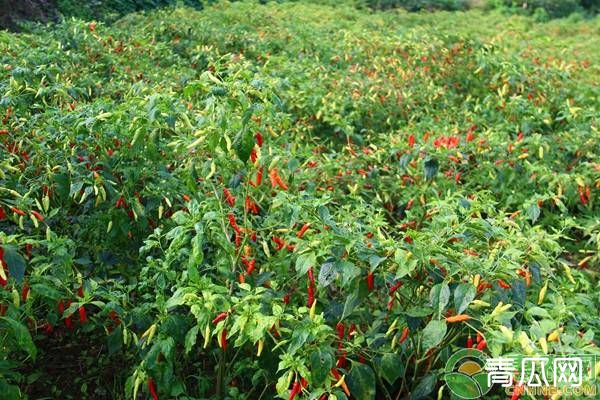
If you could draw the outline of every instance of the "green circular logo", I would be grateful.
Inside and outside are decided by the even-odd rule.
[[[462,399],[468,400],[481,398],[490,391],[491,387],[488,383],[488,375],[484,369],[487,357],[481,350],[472,349],[464,349],[460,350],[451,356],[446,364],[445,369],[444,379],[448,387],[453,394]]]

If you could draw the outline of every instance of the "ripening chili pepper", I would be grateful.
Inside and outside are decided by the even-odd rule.
[[[310,224],[309,223],[305,223],[298,232],[296,236],[297,236],[297,238],[301,239],[309,228],[310,228]]]
[[[308,277],[311,284],[314,285],[315,283],[315,281],[313,269],[314,268],[310,267],[307,272]]]
[[[399,344],[401,344],[408,338],[410,331],[411,330],[407,327],[404,327],[401,335],[399,340]]]
[[[502,279],[498,279],[497,282],[500,287],[504,289],[508,289],[511,288],[511,285],[506,282]]]
[[[287,190],[288,188],[287,184],[285,184],[276,169],[271,169],[269,172],[269,177],[273,188],[278,187],[282,189],[283,190]]]
[[[288,400],[293,400],[296,396],[301,390],[300,383],[299,381],[295,381],[292,387]]]
[[[224,197],[226,201],[229,205],[233,207],[235,205],[236,199],[231,193],[228,188],[223,188],[223,191]]]
[[[185,202],[189,202],[191,199],[192,198],[188,195],[186,194],[185,193],[182,197],[184,201]]]
[[[466,348],[472,348],[473,346],[473,340],[471,336],[472,335],[469,335],[466,342]]]
[[[147,382],[148,389],[151,396],[153,400],[158,400],[158,396],[156,391],[156,387],[154,379],[150,378],[149,378]]]
[[[22,302],[26,302],[27,301],[28,295],[30,288],[28,283],[26,282],[24,282],[21,292],[21,296]]]
[[[257,132],[255,135],[255,140],[258,146],[261,147],[262,147],[263,143],[263,138],[260,132]]]
[[[401,281],[399,281],[392,286],[391,286],[389,290],[389,294],[390,296],[394,294],[401,286],[402,288],[403,282]]]
[[[477,347],[477,350],[483,351],[487,346],[487,344],[485,340],[482,340],[482,341],[478,343],[476,349]]]
[[[10,210],[14,212],[16,214],[21,216],[25,216],[27,214],[24,211],[16,207],[10,207]]]
[[[466,321],[471,319],[471,317],[469,315],[465,314],[458,314],[460,315],[450,316],[446,318],[445,318],[447,323],[457,323]]]
[[[245,283],[245,279],[246,275],[245,273],[240,273],[238,279],[239,283],[241,284]]]
[[[225,320],[229,314],[227,313],[229,312],[223,312],[219,314],[212,320],[212,324],[215,325],[219,322]]]
[[[336,325],[336,329],[338,337],[341,340],[343,340],[345,335],[345,327],[343,323],[342,322],[338,322]]]
[[[228,346],[227,339],[227,330],[223,329],[223,330],[221,333],[221,345],[224,353],[227,349],[227,344]]]
[[[308,299],[307,306],[310,308],[313,304],[315,299],[314,296],[314,289],[313,285],[309,283],[308,288],[307,286]]]
[[[80,306],[78,309],[80,323],[83,324],[87,323],[87,315],[86,310],[84,306]]]
[[[367,286],[369,291],[372,291],[374,288],[374,276],[373,272],[368,272],[366,282],[367,280]]]

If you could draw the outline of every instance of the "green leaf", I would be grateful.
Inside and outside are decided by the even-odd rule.
[[[314,266],[316,263],[316,255],[311,252],[302,254],[298,257],[296,261],[295,268],[299,275],[305,276],[310,267]]]
[[[116,353],[122,349],[123,345],[123,335],[122,326],[120,325],[110,333],[107,337],[107,344],[108,354],[111,355]]]
[[[334,358],[332,353],[326,349],[320,348],[311,353],[310,359],[311,369],[311,377],[314,385],[317,386],[325,381],[331,370],[334,366]]]
[[[439,168],[439,164],[437,160],[435,158],[431,157],[427,158],[424,162],[424,172],[426,180],[430,180],[434,178],[437,173]]]
[[[454,392],[466,398],[478,398],[480,395],[480,390],[478,385],[476,381],[472,378],[462,373],[456,372],[447,373],[444,377],[444,379],[452,390]]]
[[[25,259],[19,254],[14,246],[3,245],[4,253],[4,260],[8,266],[9,274],[19,283],[21,283],[24,277],[25,268],[26,264]]]
[[[405,369],[403,360],[401,356],[395,353],[385,353],[379,360],[377,364],[381,376],[391,385],[403,374]]]
[[[37,353],[37,349],[34,343],[27,327],[19,322],[10,318],[4,317],[0,317],[0,320],[4,321],[8,326],[9,338],[12,338],[16,343],[19,348],[29,354],[30,357],[35,360]]]
[[[473,284],[467,283],[461,283],[455,288],[454,293],[454,301],[456,312],[456,314],[461,314],[469,305],[476,296],[476,289]]]
[[[237,155],[244,164],[249,158],[252,150],[254,146],[254,138],[251,130],[247,129],[243,129],[235,136],[233,144]]]
[[[354,279],[359,276],[361,272],[360,268],[353,263],[346,261],[340,261],[335,263],[335,268],[337,272],[341,275],[342,286],[345,286]]]
[[[376,393],[376,380],[374,372],[368,365],[359,363],[353,363],[352,369],[347,377],[347,383],[353,399],[360,400],[370,400],[375,399]]]
[[[354,292],[347,296],[345,303],[341,319],[343,319],[351,315],[354,310],[358,305],[360,302],[359,298],[356,292]]]
[[[532,203],[528,208],[526,212],[528,216],[531,220],[532,224],[536,224],[535,223],[538,219],[540,215],[540,209],[536,203]]]
[[[436,386],[437,379],[435,375],[430,374],[420,379],[420,380],[415,389],[411,392],[410,399],[413,400],[418,400],[426,398],[431,394]]]
[[[322,265],[319,271],[318,279],[319,285],[325,287],[331,284],[335,280],[336,274],[336,270],[333,263],[329,262]]]
[[[199,330],[199,327],[200,326],[196,325],[190,329],[187,333],[185,337],[185,353],[187,354],[191,351],[197,340],[197,338]]]
[[[447,331],[447,326],[445,321],[437,320],[431,320],[423,330],[422,346],[423,350],[428,350],[435,347],[441,343]]]
[[[430,292],[430,301],[433,308],[437,316],[441,316],[445,308],[449,301],[450,297],[450,291],[447,282],[443,282],[434,286],[433,286]]]

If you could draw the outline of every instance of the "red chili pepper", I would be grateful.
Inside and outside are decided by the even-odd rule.
[[[395,301],[395,297],[391,297],[387,304],[387,310],[390,311],[394,308],[393,307]]]
[[[414,203],[414,199],[411,198],[408,202],[406,207],[405,210],[410,210],[412,207]]]
[[[21,216],[25,216],[27,214],[24,211],[16,207],[10,207],[10,210],[14,212],[16,214]]]
[[[223,193],[226,201],[229,205],[233,207],[235,204],[236,200],[235,198],[227,188],[223,188]]]
[[[147,383],[150,394],[153,399],[154,400],[158,400],[158,396],[156,391],[156,387],[154,379],[150,378],[149,378]]]
[[[256,148],[252,148],[250,155],[251,162],[254,163],[257,161],[258,157],[257,153]]]
[[[122,196],[120,196],[117,200],[115,204],[115,208],[118,209],[122,206],[123,206],[124,202],[124,200]]]
[[[305,388],[308,387],[308,382],[305,378],[301,378],[300,382],[302,390],[303,389]]]
[[[293,400],[296,396],[301,390],[300,383],[299,381],[295,381],[292,387],[288,400]]]
[[[241,230],[237,224],[236,221],[235,216],[233,213],[229,213],[228,216],[229,223],[236,233],[240,233],[241,231]]]
[[[269,172],[269,177],[273,188],[278,187],[279,187],[283,190],[287,190],[288,186],[284,183],[277,170],[272,168]]]
[[[469,335],[466,342],[466,348],[472,348],[473,346],[473,340],[471,336]]]
[[[278,251],[282,249],[285,245],[285,243],[283,239],[273,236],[275,237],[272,237],[273,242],[274,242],[278,245],[275,247],[275,251]]]
[[[258,146],[261,147],[262,147],[263,143],[263,138],[260,132],[257,132],[255,135],[255,140]]]
[[[476,343],[479,344],[483,339],[482,335],[478,332],[477,331],[476,339]]]
[[[342,322],[338,322],[336,326],[336,329],[338,337],[341,340],[343,340],[345,335],[345,327],[343,323]]]
[[[219,322],[222,321],[227,318],[228,314],[229,316],[228,312],[223,312],[219,314],[212,320],[212,324],[215,325]]]
[[[245,203],[245,208],[247,212],[251,212],[252,214],[257,215],[260,213],[260,210],[257,204],[248,196],[246,196]]]
[[[508,289],[511,288],[511,285],[506,282],[502,279],[498,279],[497,282],[500,287],[504,289]]]
[[[336,363],[336,368],[344,368],[346,364],[347,360],[346,352],[343,352],[342,355],[339,356]]]
[[[404,327],[400,338],[399,341],[400,345],[401,344],[408,338],[410,331],[411,330],[407,327]]]
[[[228,330],[224,329],[223,330],[221,333],[221,342],[223,351],[224,353],[227,349],[227,344],[228,346],[227,339],[227,331]]]
[[[414,135],[410,134],[412,135],[409,135],[408,139],[408,143],[409,147],[413,147],[415,143],[415,139]]]
[[[261,185],[263,177],[263,168],[262,166],[257,170],[256,181],[254,185],[257,187]]]
[[[372,291],[374,288],[374,276],[373,272],[369,272],[367,276],[367,286],[369,291]]]
[[[389,294],[390,296],[394,294],[401,286],[402,288],[403,283],[402,281],[398,281],[398,282],[391,287],[390,286]]]
[[[487,344],[485,340],[482,340],[482,341],[478,343],[476,348],[481,351],[485,349],[487,346]]]
[[[79,315],[79,319],[82,325],[83,324],[87,323],[87,317],[86,310],[84,306],[80,306],[78,310]]]
[[[285,305],[289,304],[290,300],[290,296],[289,294],[285,294],[283,297],[283,301]]]
[[[241,234],[238,230],[237,232],[236,230],[234,239],[235,247],[236,249],[240,247],[241,243]]]
[[[309,223],[305,223],[302,227],[298,232],[296,236],[297,236],[297,238],[301,239],[309,228],[310,228],[310,224]]]
[[[313,269],[314,268],[310,267],[307,272],[307,273],[310,283],[314,285],[315,283],[315,281]]]
[[[354,333],[356,329],[356,325],[353,323],[349,326],[348,333],[348,337],[351,337]]]
[[[242,258],[242,262],[246,267],[246,273],[249,275],[251,275],[255,268],[256,261],[257,260],[253,259],[249,261],[243,257]]]
[[[65,318],[65,326],[69,329],[73,329],[72,318],[72,314]],[[66,308],[69,308],[72,303],[72,302],[70,299],[66,304]]]
[[[21,293],[21,298],[23,302],[26,302],[28,297],[28,295],[30,288],[28,283],[26,282],[25,282],[22,288]]]
[[[6,214],[3,208],[1,206],[0,209],[0,220],[4,219],[6,216]]]
[[[308,294],[308,303],[307,303],[309,308],[313,305],[314,301],[314,287],[309,283],[307,290]]]

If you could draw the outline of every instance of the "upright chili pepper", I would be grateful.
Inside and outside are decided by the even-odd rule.
[[[338,322],[336,326],[336,329],[339,340],[343,340],[345,335],[345,327],[343,323],[342,322]]]
[[[229,205],[233,207],[235,205],[236,199],[231,193],[228,188],[223,188],[223,191],[224,197],[226,201]]]
[[[275,251],[278,251],[282,249],[285,245],[285,241],[282,239],[278,237],[273,236],[272,239],[277,245],[275,248]]]
[[[407,327],[404,327],[402,333],[400,337],[399,342],[401,344],[408,338],[410,331],[411,330]]]
[[[296,236],[297,236],[297,238],[301,239],[309,228],[310,228],[310,224],[309,223],[305,223],[298,232]]]
[[[366,278],[368,290],[371,291],[374,289],[374,276],[373,272],[368,272],[367,279]]]
[[[255,135],[255,140],[258,146],[261,147],[262,147],[263,143],[263,138],[260,132],[257,132]]]
[[[315,281],[313,269],[314,268],[310,267],[307,272],[308,278],[309,278],[309,282],[313,285],[315,284]]]
[[[288,400],[293,400],[296,396],[296,395],[300,393],[301,389],[300,383],[299,381],[295,381],[292,387]]]
[[[83,305],[78,308],[79,318],[81,324],[86,324],[87,322],[87,316],[85,306],[84,307]]]
[[[235,217],[236,216],[232,213],[229,213],[228,216],[229,223],[232,228],[233,228],[235,232],[239,234],[241,231],[241,230],[237,224]]]
[[[154,379],[150,378],[147,380],[148,389],[153,400],[158,400],[158,396],[156,391],[156,387]]]
[[[22,302],[26,302],[28,297],[28,295],[30,288],[28,282],[24,282],[21,292],[21,296]]]
[[[228,343],[227,342],[227,330],[225,329],[223,329],[221,333],[221,343],[223,351],[224,352],[226,352]]]
[[[308,288],[307,286],[308,299],[307,306],[310,308],[313,304],[315,299],[314,294],[314,286],[309,283]]]

